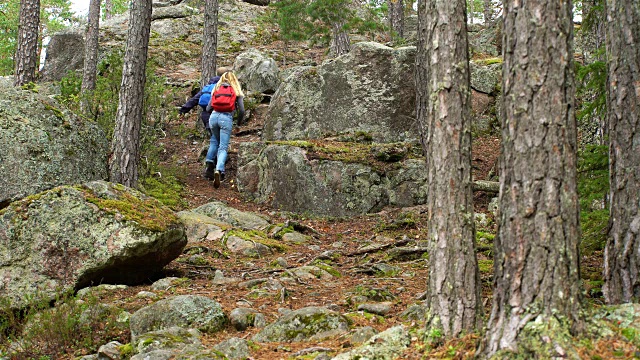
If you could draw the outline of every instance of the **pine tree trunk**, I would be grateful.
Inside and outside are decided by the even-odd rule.
[[[113,5],[112,0],[105,0],[104,5],[104,12],[105,20],[107,20],[111,19],[114,15]]]
[[[38,40],[39,32],[40,4],[40,0],[21,0],[20,5],[19,26],[15,58],[14,85],[19,86],[35,81],[38,61]]]
[[[388,3],[389,21],[389,25],[391,32],[391,38],[397,37],[401,39],[404,38],[404,5],[403,0],[389,0]]]
[[[152,0],[136,0],[131,3],[126,49],[124,58],[121,88],[119,96],[119,103],[116,115],[116,122],[112,147],[112,154],[110,160],[110,175],[111,181],[131,187],[137,186],[140,139],[140,131],[143,113],[144,91],[146,78],[145,74],[152,10]]]
[[[484,23],[487,27],[492,25],[493,9],[492,1],[490,0],[484,0],[483,17],[484,15]]]
[[[350,41],[348,33],[342,28],[343,24],[339,23],[333,24],[333,34],[331,43],[330,48],[330,52],[331,56],[335,57],[346,54],[350,52]]]
[[[95,89],[96,85],[97,60],[98,50],[99,31],[100,9],[100,0],[90,0],[88,20],[86,33],[84,62],[82,87],[81,89],[83,94],[87,94]],[[82,109],[86,110],[87,106],[86,99],[82,100]]]
[[[427,161],[428,185],[427,203],[429,220],[428,236],[429,246],[429,274],[426,303],[430,309],[429,327],[442,329],[445,336],[455,337],[464,332],[471,332],[478,328],[481,313],[480,284],[475,248],[474,213],[472,201],[471,148],[470,81],[465,13],[466,7],[465,0],[421,0],[418,9],[419,22],[416,84],[418,107],[418,118],[421,130],[422,144]]]
[[[605,249],[604,286],[603,290],[607,303],[614,304],[640,300],[640,115],[640,0],[625,1],[607,0],[607,26],[606,46],[609,59],[607,89],[607,118],[609,125],[610,151],[610,225],[608,242]]]
[[[576,123],[574,115],[574,84],[572,34],[573,29],[571,0],[564,0],[551,2],[545,0],[505,1],[503,37],[504,62],[503,66],[502,153],[500,164],[499,227],[494,243],[495,249],[493,306],[481,352],[486,359],[498,351],[517,351],[526,324],[535,321],[545,324],[560,317],[575,333],[584,326],[579,313],[581,305],[578,244],[579,240],[578,207],[576,184]],[[550,358],[559,355],[547,354]]]
[[[218,7],[218,0],[206,0],[205,8],[203,36],[204,36],[203,43],[202,68],[201,81],[202,86],[206,85],[211,77],[216,76],[217,37]]]

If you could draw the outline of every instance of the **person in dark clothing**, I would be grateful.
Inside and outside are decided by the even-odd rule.
[[[211,137],[211,131],[209,125],[209,120],[211,112],[207,107],[214,86],[219,80],[221,75],[230,70],[226,67],[219,67],[216,72],[218,76],[215,76],[210,79],[207,85],[192,97],[183,105],[179,108],[179,112],[182,116],[187,113],[199,104],[201,111],[200,117],[205,128]]]
[[[187,113],[192,109],[198,105],[200,106],[201,110],[202,110],[200,116],[203,124],[209,135],[212,133],[209,127],[209,120],[211,113],[207,109],[207,105],[199,105],[199,103],[205,89],[208,87],[206,85],[205,87],[188,100],[179,110],[179,113],[183,115]],[[220,76],[216,76],[209,79],[208,85],[215,85],[220,78]],[[211,89],[208,93],[210,98]]]

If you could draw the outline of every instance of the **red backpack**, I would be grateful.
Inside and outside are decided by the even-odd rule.
[[[214,91],[211,97],[211,105],[214,111],[219,112],[232,112],[235,110],[236,94],[232,86],[227,83],[223,83],[219,88]]]

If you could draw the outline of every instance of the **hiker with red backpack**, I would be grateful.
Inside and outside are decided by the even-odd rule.
[[[199,105],[202,111],[201,112],[200,117],[207,132],[211,137],[211,131],[209,125],[209,120],[211,113],[207,108],[211,98],[211,94],[215,85],[219,80],[221,75],[229,69],[222,67],[217,70],[217,76],[211,77],[207,85],[204,86],[201,90],[188,100],[185,104],[180,107],[179,112],[182,116],[186,114],[197,105]]]
[[[215,86],[212,94],[210,103],[207,109],[212,111],[209,121],[209,126],[212,133],[209,147],[206,158],[206,168],[204,172],[204,177],[214,181],[214,188],[219,188],[220,182],[224,179],[225,169],[225,163],[227,159],[227,152],[233,125],[233,116],[236,111],[238,112],[238,126],[243,124],[245,112],[243,100],[244,94],[234,73],[230,71],[223,74]]]

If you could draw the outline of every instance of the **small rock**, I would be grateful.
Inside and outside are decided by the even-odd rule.
[[[120,348],[123,344],[117,341],[113,341],[101,346],[98,350],[98,359],[105,360],[118,360],[122,358],[121,351],[120,353]]]
[[[288,267],[288,264],[286,260],[282,257],[279,257],[275,260],[278,265],[284,268]]]
[[[355,329],[351,334],[349,341],[352,345],[358,345],[362,344],[378,333],[378,331],[371,327],[367,326],[361,328]]]
[[[249,348],[247,340],[238,338],[237,337],[233,337],[214,346],[214,348],[222,353],[230,360],[238,360],[245,359],[249,358],[250,354]]]
[[[165,291],[172,287],[179,279],[180,278],[174,277],[169,277],[158,280],[151,285],[151,289],[157,291]]]
[[[374,314],[383,316],[388,314],[391,310],[392,303],[388,302],[384,302],[382,303],[365,303],[358,305],[357,310],[364,311]]]
[[[290,232],[285,234],[282,236],[282,240],[289,243],[298,244],[303,244],[308,242],[308,237],[298,232],[293,231],[295,232]]]
[[[141,298],[145,298],[154,299],[158,298],[158,295],[155,293],[147,291],[141,291],[135,295],[137,296],[135,297]]]
[[[232,310],[229,316],[230,321],[232,326],[238,331],[242,331],[246,330],[249,326],[253,326],[255,318],[255,314],[257,314],[257,311],[249,308],[237,308]]]

